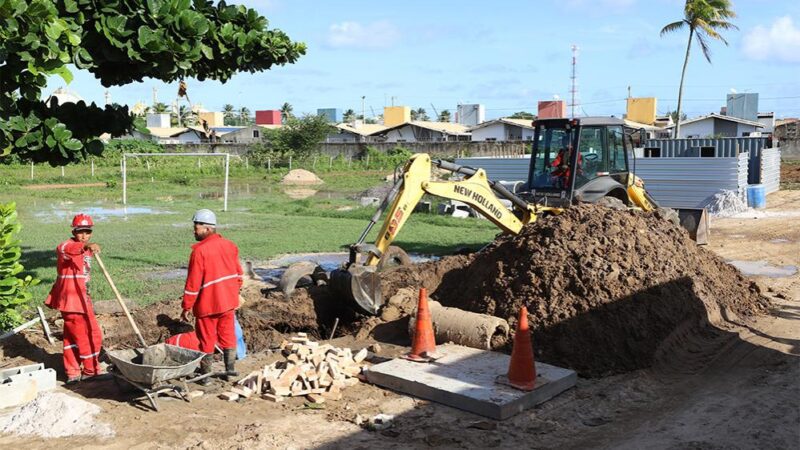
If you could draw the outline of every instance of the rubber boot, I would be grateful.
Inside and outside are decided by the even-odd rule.
[[[208,374],[212,372],[213,358],[213,354],[207,354],[201,359],[200,364],[200,374]],[[196,382],[200,385],[205,386],[211,384],[211,377],[209,376]]]
[[[237,353],[236,349],[234,348],[232,349],[223,349],[223,354],[226,373],[223,379],[226,381],[231,381],[232,378],[240,376],[235,369],[235,364]]]

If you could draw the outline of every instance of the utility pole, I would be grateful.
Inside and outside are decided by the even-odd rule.
[[[575,118],[575,111],[577,104],[577,93],[578,95],[577,78],[576,70],[577,62],[578,46],[573,44],[571,47],[572,53],[571,85],[570,94],[571,92],[571,118]]]
[[[394,106],[395,106],[395,102],[396,96],[391,96],[391,105]]]
[[[154,86],[152,89],[153,98],[153,102],[152,104],[154,108],[158,102],[157,97],[158,88]]]
[[[111,95],[109,89],[106,89],[104,95],[105,101],[105,105],[107,106],[111,104]]]

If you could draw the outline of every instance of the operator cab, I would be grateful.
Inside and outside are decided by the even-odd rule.
[[[535,132],[528,179],[526,188],[528,200],[545,206],[564,207],[579,202],[593,203],[606,196],[616,197],[629,205],[625,184],[629,173],[628,156],[631,146],[626,137],[632,129],[626,127],[623,120],[612,117],[586,117],[577,119],[541,119],[533,122]]]

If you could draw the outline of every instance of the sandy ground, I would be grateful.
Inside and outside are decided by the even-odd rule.
[[[653,368],[599,379],[579,379],[577,387],[536,408],[503,422],[489,421],[475,415],[362,384],[346,390],[342,401],[327,403],[324,410],[305,409],[303,401],[295,398],[279,405],[256,399],[238,403],[223,402],[211,392],[189,404],[177,399],[161,398],[161,413],[155,413],[120,392],[113,381],[85,383],[72,391],[104,409],[98,419],[110,423],[117,432],[114,439],[77,437],[46,440],[0,435],[0,446],[7,448],[97,447],[114,448],[444,448],[686,448],[710,449],[735,448],[799,448],[800,440],[800,275],[781,278],[753,277],[776,305],[771,313],[748,322],[736,317],[724,317],[721,334],[691,337],[679,357]],[[800,216],[788,213],[800,213],[800,191],[783,191],[768,196],[769,214],[757,219],[740,218],[713,220],[711,249],[728,260],[763,261],[776,266],[800,265]],[[394,428],[380,432],[369,431],[356,424],[357,416],[370,417],[380,412],[396,415]],[[264,364],[276,356],[263,354],[248,358],[241,366],[241,372]],[[360,348],[370,343],[341,337],[334,344]],[[402,349],[384,343],[382,356],[391,356]],[[58,357],[58,346],[43,351],[42,357]]]

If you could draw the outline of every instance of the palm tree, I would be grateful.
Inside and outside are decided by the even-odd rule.
[[[250,124],[251,122],[250,114],[250,110],[246,107],[242,107],[239,111],[239,117],[240,125],[246,126]]]
[[[711,63],[708,39],[718,40],[728,45],[727,41],[719,34],[719,30],[728,30],[733,29],[738,30],[737,26],[726,20],[737,16],[733,9],[730,0],[686,0],[683,19],[664,26],[661,31],[661,36],[688,27],[689,34],[679,89],[676,115],[681,118],[681,105],[686,68],[688,64],[693,36],[697,41],[707,61]],[[680,127],[680,120],[675,125],[675,138],[679,137]]]
[[[441,122],[450,122],[451,118],[451,115],[450,111],[445,109],[444,111],[443,109],[439,115],[438,121]]]
[[[420,107],[416,111],[412,111],[412,116],[415,112],[417,117],[416,121],[417,120],[422,121],[429,121],[430,119],[425,109]]]
[[[158,102],[151,107],[151,111],[154,113],[168,113],[170,109],[169,106],[164,103]]]
[[[354,110],[353,109],[349,109],[344,112],[343,117],[343,121],[346,122],[352,122],[357,119],[356,118],[356,114]]]
[[[223,107],[224,125],[235,125],[236,123],[235,111],[235,107],[231,104],[225,104]]]
[[[287,102],[285,102],[280,109],[283,121],[294,117],[293,114],[293,109],[292,105]]]

